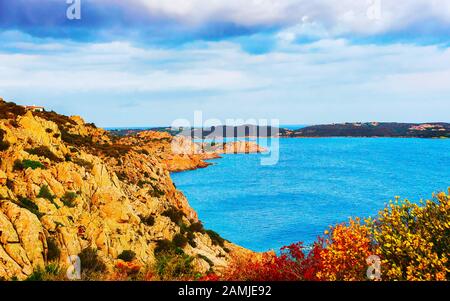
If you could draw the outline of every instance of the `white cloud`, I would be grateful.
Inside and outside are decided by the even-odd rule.
[[[410,0],[406,1],[390,0],[343,0],[337,1],[331,0],[195,0],[135,0],[147,8],[152,15],[163,15],[183,23],[197,25],[212,22],[230,22],[245,26],[272,25],[285,25],[294,26],[306,23],[318,24],[333,34],[344,33],[356,33],[367,34],[387,32],[405,29],[413,25],[418,25],[422,22],[438,22],[444,25],[450,25],[450,2],[439,0]]]
[[[299,2],[298,0],[285,0],[281,1],[265,0],[248,0],[244,1],[236,0],[210,0],[206,1],[202,0],[173,0],[169,1],[149,0],[137,0],[149,9],[149,11],[158,15],[165,15],[186,23],[197,24],[214,21],[233,22],[242,25],[252,26],[253,25],[264,25],[268,23],[277,23],[289,21],[289,8]]]
[[[82,19],[75,24],[64,19],[63,10],[67,8],[63,0],[41,0],[37,1],[17,0],[5,3],[6,14],[0,23],[0,29],[9,30],[15,29],[41,36],[67,38],[72,29],[76,28],[71,38],[75,40],[88,39],[109,39],[113,37],[119,37],[131,39],[142,39],[150,43],[164,43],[166,39],[173,39],[172,43],[181,43],[189,39],[206,39],[257,33],[266,33],[270,30],[282,30],[280,37],[289,40],[302,35],[314,35],[321,38],[344,36],[350,38],[354,35],[396,34],[407,32],[409,37],[431,34],[448,38],[450,22],[450,2],[446,0],[410,0],[406,1],[392,0],[215,0],[90,0],[82,1]]]
[[[171,50],[164,51],[159,49],[153,49],[147,50],[135,47],[123,42],[113,42],[104,44],[82,45],[69,49],[61,45],[57,47],[68,51],[56,54],[0,54],[0,88],[6,90],[16,90],[26,88],[35,91],[51,90],[62,94],[66,92],[146,92],[198,90],[216,90],[225,91],[231,89],[252,89],[256,82],[247,78],[246,73],[236,68],[219,68],[200,61],[205,54],[211,59],[218,53],[213,49],[208,53],[204,50],[189,50],[182,52]],[[45,45],[41,45],[40,49],[46,49]],[[30,49],[27,44],[24,49]],[[227,55],[225,50],[222,55]]]
[[[289,118],[286,123],[303,123],[330,122],[361,120],[427,121],[446,120],[446,114],[450,109],[450,49],[437,46],[423,46],[408,44],[370,45],[356,45],[343,38],[328,37],[305,45],[292,43],[287,38],[268,54],[252,55],[242,50],[240,46],[232,42],[198,42],[179,48],[168,49],[141,47],[125,42],[87,44],[47,42],[41,44],[35,49],[28,44],[15,44],[21,48],[14,53],[0,51],[0,96],[13,100],[25,100],[39,104],[52,104],[58,109],[66,99],[63,109],[65,113],[86,115],[89,120],[104,124],[109,121],[110,126],[119,117],[142,125],[154,119],[167,124],[190,110],[203,109],[212,117],[243,118]]]
[[[179,113],[202,108],[213,114],[223,114],[227,117],[282,117],[289,118],[288,123],[306,123],[363,120],[385,120],[406,121],[449,120],[446,114],[450,109],[450,50],[442,45],[425,46],[397,43],[355,45],[352,41],[353,36],[390,33],[404,30],[414,37],[416,29],[434,31],[450,29],[450,1],[434,0],[381,0],[379,19],[373,6],[376,0],[245,0],[131,0],[126,2],[117,0],[97,0],[105,4],[104,11],[109,12],[107,4],[118,4],[131,11],[138,3],[145,8],[139,12],[150,16],[149,20],[162,25],[182,24],[184,28],[213,27],[211,23],[232,23],[242,26],[281,27],[271,36],[276,42],[269,52],[254,56],[242,50],[241,45],[225,40],[216,42],[194,41],[172,48],[160,48],[153,44],[144,46],[123,40],[104,43],[83,43],[54,39],[39,39],[18,31],[0,32],[0,96],[9,99],[64,106],[65,112],[90,116],[92,121],[113,122],[121,118],[144,125],[149,114],[167,124]],[[296,39],[310,37],[314,42],[295,44]],[[130,104],[136,104],[134,112]]]

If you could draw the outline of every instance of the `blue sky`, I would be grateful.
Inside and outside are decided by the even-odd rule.
[[[393,0],[277,0],[81,0],[81,20],[66,19],[67,0],[0,0],[0,97],[20,103],[38,104],[62,113],[81,116],[101,126],[137,126],[170,125],[173,120],[181,118],[193,119],[194,110],[201,110],[205,118],[227,119],[276,118],[283,124],[310,124],[352,121],[406,121],[410,122],[449,121],[450,97],[450,1],[434,0],[397,1]]]

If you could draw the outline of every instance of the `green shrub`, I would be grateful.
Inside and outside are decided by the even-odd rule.
[[[56,197],[53,195],[52,195],[47,185],[42,185],[44,186],[41,186],[39,193],[37,196],[37,197],[42,198],[44,198],[48,200],[52,200]]]
[[[130,250],[124,250],[118,257],[118,259],[120,259],[126,262],[130,262],[134,260],[136,256],[136,253],[134,251]]]
[[[0,140],[0,151],[5,151],[10,147],[10,143],[6,141],[3,141],[1,138]]]
[[[103,155],[107,157],[118,158],[119,158],[127,154],[132,148],[133,147],[129,145],[117,144],[99,144],[97,143],[92,146],[95,150],[97,155]]]
[[[139,180],[137,184],[138,187],[142,188],[145,186],[143,185],[150,184],[150,182],[143,180]]]
[[[158,198],[164,196],[165,194],[166,193],[158,188],[153,188],[153,189],[150,193],[151,196],[154,197]]]
[[[45,269],[47,275],[56,276],[61,274],[61,272],[63,272],[60,268],[58,264],[54,263],[49,263],[45,268]]]
[[[47,246],[48,250],[47,254],[47,258],[49,261],[58,260],[60,256],[60,250],[55,239],[50,237],[47,237]]]
[[[180,233],[177,233],[173,238],[172,242],[174,246],[179,248],[183,248],[187,245],[188,241],[188,240],[185,236]]]
[[[192,278],[194,274],[194,270],[192,264],[194,258],[184,254],[178,255],[164,253],[156,257],[156,262],[154,268],[157,275],[163,280],[168,280],[185,279]]]
[[[93,273],[100,273],[105,272],[107,268],[105,264],[98,255],[96,250],[92,248],[88,247],[88,248],[82,250],[80,254],[78,255],[80,259],[81,263],[82,272],[85,276],[89,276]]]
[[[51,121],[55,123],[59,126],[73,126],[77,124],[74,120],[67,116],[63,115],[61,115],[53,111],[44,111],[42,112],[33,112],[33,115],[38,116],[44,119]]]
[[[21,127],[20,126],[16,119],[13,119],[9,121],[9,123],[12,127],[17,128]]]
[[[194,248],[198,247],[197,246],[197,243],[195,241],[195,236],[193,232],[187,232],[187,239],[189,244]]]
[[[45,273],[43,269],[39,267],[37,267],[30,276],[27,277],[25,281],[44,281],[44,275]]]
[[[65,128],[61,126],[59,127],[61,134],[61,139],[65,142],[72,145],[83,146],[92,146],[92,137],[88,136],[83,136],[76,134],[72,134]]]
[[[143,149],[139,149],[135,150],[137,153],[145,155],[149,155],[150,154],[147,150]]]
[[[40,157],[44,157],[54,162],[59,162],[63,161],[48,148],[49,147],[43,146],[38,146],[40,147],[29,149],[24,150],[30,154],[35,155]]]
[[[201,222],[197,222],[193,223],[189,226],[188,226],[184,223],[180,221],[178,224],[180,228],[180,233],[175,236],[173,242],[177,241],[177,243],[182,244],[182,248],[183,247],[187,244],[185,242],[189,243],[193,248],[197,247],[197,243],[195,241],[195,236],[194,232],[198,232],[203,233],[205,232],[203,226]],[[183,238],[178,237],[180,234]]]
[[[55,223],[56,228],[61,227],[65,227],[65,225],[57,221],[53,222]],[[72,221],[73,221],[73,218],[70,216],[68,216],[68,219]]]
[[[45,165],[38,161],[28,160],[24,160],[22,161],[24,168],[25,169],[30,168],[34,170],[35,169],[41,168],[42,169],[46,169]]]
[[[163,253],[170,253],[175,250],[175,249],[171,241],[166,239],[162,240],[157,241],[157,245],[154,251],[154,254],[157,255]]]
[[[74,158],[73,157],[72,162],[80,166],[85,168],[85,169],[89,171],[93,169],[93,164],[90,162],[80,158]]]
[[[19,161],[21,160],[16,160],[14,163],[14,167],[13,167],[15,171],[25,170],[29,168],[33,169],[34,170],[39,168],[42,169],[46,169],[46,167],[40,162],[26,159],[26,160]]]
[[[185,234],[187,232],[191,232],[189,228],[184,222],[180,222],[178,225],[180,228],[180,233]]]
[[[178,225],[180,225],[182,221],[184,214],[182,211],[172,206],[171,206],[162,213],[161,215],[165,216],[170,218],[172,222]]]
[[[14,171],[24,170],[24,168],[23,164],[21,160],[15,160],[13,168]]]
[[[116,172],[116,174],[118,178],[120,181],[124,181],[128,180],[128,177],[126,173],[124,172]]]
[[[12,191],[13,191],[15,186],[14,181],[8,178],[6,184],[7,188],[11,190]]]
[[[189,227],[190,231],[194,232],[198,232],[203,233],[205,232],[205,230],[202,223],[200,222],[196,222],[192,223]]]
[[[205,261],[209,264],[210,268],[210,271],[211,269],[214,265],[214,264],[208,257],[201,254],[198,254],[197,257],[204,260]]]
[[[224,244],[225,240],[216,232],[212,230],[206,230],[205,232],[210,238],[213,244],[214,245],[218,245],[222,247],[224,247]]]
[[[140,216],[141,222],[148,226],[153,226],[155,222],[155,217],[151,215],[147,215],[149,216]]]
[[[33,272],[25,281],[46,281],[59,280],[60,277],[57,277],[62,274],[62,270],[60,268],[57,264],[49,264],[43,269],[40,267],[35,268]]]
[[[66,207],[72,208],[76,206],[76,204],[74,204],[74,202],[76,199],[78,195],[74,192],[69,192],[68,190],[61,198],[61,200]]]
[[[18,205],[22,208],[26,209],[37,216],[39,218],[40,218],[44,215],[43,214],[39,212],[39,208],[34,202],[29,199],[24,197],[21,197],[20,196]]]
[[[20,116],[25,114],[26,113],[25,109],[21,106],[16,105],[15,103],[9,102],[0,102],[0,119],[13,119],[15,120],[17,116]]]
[[[149,182],[150,186],[151,184],[152,190],[150,193],[151,196],[154,197],[160,197],[165,195],[165,192],[160,189],[156,184],[150,183]]]
[[[59,208],[58,204],[56,204],[55,200],[55,196],[51,194],[51,193],[47,185],[42,185],[44,186],[41,186],[39,193],[37,196],[39,198],[43,198],[49,200],[58,210]]]
[[[33,202],[30,199],[26,198],[20,198],[20,202],[24,207],[29,208],[35,210],[39,210],[38,206]]]

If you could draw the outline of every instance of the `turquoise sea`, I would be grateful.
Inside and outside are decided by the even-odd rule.
[[[447,190],[450,185],[450,140],[407,139],[397,138],[319,138],[315,139],[279,139],[280,147],[280,160],[275,166],[260,166],[261,154],[226,155],[221,159],[210,161],[215,164],[205,169],[172,174],[173,179],[179,189],[185,193],[191,205],[198,213],[205,226],[218,232],[226,239],[255,251],[278,250],[281,246],[300,241],[310,245],[330,225],[348,220],[352,216],[366,217],[374,215],[397,195],[414,201],[431,197],[433,192]]]

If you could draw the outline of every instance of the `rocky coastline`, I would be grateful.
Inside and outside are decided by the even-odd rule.
[[[222,155],[235,154],[242,154],[263,153],[268,150],[260,146],[256,143],[251,141],[238,141],[222,143],[217,143],[195,142],[191,139],[184,136],[173,136],[166,132],[150,131],[144,131],[134,135],[126,136],[119,139],[120,143],[138,145],[147,151],[155,154],[160,158],[164,168],[170,172],[179,172],[209,167],[212,163],[206,160],[220,159]]]
[[[251,252],[223,239],[213,231],[203,229],[195,211],[189,204],[183,193],[177,190],[170,177],[170,172],[189,170],[208,166],[207,159],[219,158],[221,154],[233,152],[260,152],[265,150],[253,144],[229,144],[206,151],[199,145],[186,140],[178,143],[180,150],[175,152],[172,147],[175,138],[167,134],[155,132],[143,132],[137,135],[118,138],[92,124],[85,123],[81,117],[69,117],[52,112],[35,112],[5,101],[0,101],[0,155],[0,279],[27,279],[37,269],[56,263],[63,268],[68,265],[67,257],[92,250],[105,267],[103,274],[107,279],[123,261],[124,254],[133,254],[132,262],[141,268],[152,266],[157,262],[161,252],[180,252],[175,256],[187,256],[196,272],[203,273],[210,271],[217,273],[226,268],[231,259]]]

